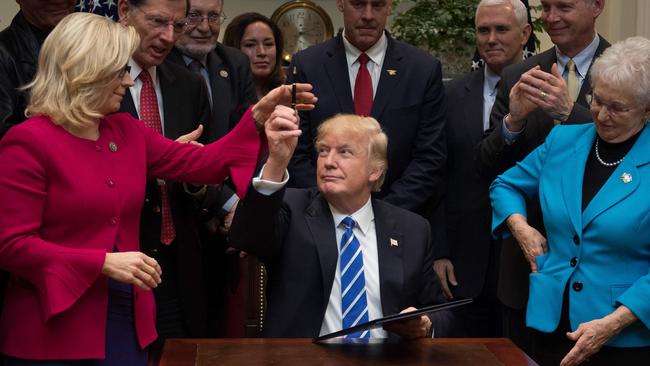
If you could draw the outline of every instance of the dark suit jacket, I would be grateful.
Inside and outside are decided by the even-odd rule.
[[[445,131],[447,142],[446,186],[444,203],[446,224],[446,240],[434,246],[436,259],[447,257],[452,261],[459,284],[453,291],[456,297],[475,297],[481,292],[485,279],[491,243],[490,236],[491,209],[489,199],[489,183],[479,175],[476,159],[476,148],[483,136],[483,95],[484,69],[482,68],[454,80],[446,86],[446,103],[447,121]]]
[[[32,81],[36,72],[38,56],[41,45],[22,13],[22,11],[14,17],[10,26],[0,32],[0,139],[9,128],[25,120],[24,112],[27,105],[28,93],[17,89]]]
[[[502,130],[502,121],[509,109],[509,92],[522,74],[539,64],[542,70],[550,73],[552,64],[556,62],[556,56],[555,47],[517,64],[507,67],[502,73],[502,84],[491,113],[491,127],[485,134],[480,146],[479,159],[482,172],[486,179],[491,180],[520,161],[543,142],[554,125],[553,119],[541,110],[534,111],[527,117],[525,129],[514,144],[508,146],[503,139]],[[511,307],[521,309],[525,306],[528,298],[528,273],[530,268],[518,245],[514,239],[508,239],[503,241],[501,249],[500,268],[498,296],[503,303]],[[586,79],[583,83],[575,104],[566,124],[588,123],[593,120],[584,95],[591,89],[590,80]],[[541,218],[541,212],[538,201],[529,203],[528,216],[528,222],[544,235],[545,231]],[[600,37],[600,42],[595,54],[596,58],[610,45],[604,38]]]
[[[185,193],[181,183],[172,183],[169,190],[171,210],[176,231],[176,238],[170,246],[172,250],[178,251],[177,262],[170,262],[160,256],[161,249],[160,236],[161,219],[160,208],[160,190],[154,179],[150,179],[147,183],[144,206],[142,210],[140,227],[141,251],[159,261],[166,276],[165,281],[177,281],[181,297],[183,301],[184,319],[188,329],[188,336],[199,337],[206,335],[207,315],[202,269],[202,245],[198,231],[198,217],[192,198]],[[200,76],[165,60],[157,69],[163,101],[165,136],[172,139],[191,132],[203,121],[209,121],[209,104],[203,80]],[[138,118],[131,94],[127,92],[122,102],[120,111],[127,112]]]
[[[265,263],[268,272],[267,319],[263,335],[271,337],[313,337],[318,335],[326,310],[336,269],[338,254],[333,218],[327,202],[315,189],[284,189],[269,196],[265,196],[250,188],[246,199],[239,204],[230,233],[231,244],[243,250],[256,255]],[[432,255],[428,222],[419,216],[373,198],[372,203],[375,219],[378,252],[382,310],[385,315],[397,313],[410,305],[417,307],[436,302],[440,293],[437,280],[432,270]],[[390,238],[398,240],[398,246],[391,246]]]
[[[441,200],[443,189],[442,173],[445,157],[443,88],[440,62],[416,47],[394,40],[387,33],[388,45],[372,109],[371,115],[378,120],[388,137],[388,169],[385,182],[377,197],[403,208],[414,211],[420,208],[430,197],[435,205]],[[342,35],[333,39],[300,52],[293,56],[290,70],[297,69],[296,81],[312,83],[314,93],[319,99],[314,111],[301,113],[301,126],[302,134],[290,166],[291,185],[297,187],[315,187],[315,155],[314,141],[318,126],[326,119],[340,113],[355,113]]]
[[[212,142],[224,136],[236,125],[250,105],[256,103],[257,99],[250,69],[250,62],[246,55],[233,48],[217,44],[214,51],[209,53],[207,59],[207,68],[210,79],[210,85],[212,92],[212,99],[211,118],[206,123],[206,140]],[[216,187],[210,187],[205,197],[200,204],[202,209],[218,215],[222,218],[225,213],[220,210],[235,192],[226,183]],[[187,67],[180,50],[174,48],[167,59],[187,69]]]
[[[206,140],[212,142],[222,137],[235,127],[248,107],[256,102],[255,86],[252,80],[249,58],[234,48],[217,44],[214,50],[207,55],[207,67],[212,93],[211,119],[206,122]],[[239,255],[230,257],[225,254],[226,238],[219,234],[211,232],[199,224],[199,232],[203,242],[208,243],[203,248],[204,278],[210,279],[210,287],[207,291],[207,302],[204,306],[208,308],[210,336],[222,336],[227,312],[227,291],[229,286],[233,291],[237,287],[239,272]],[[207,186],[205,195],[195,198],[195,202],[203,221],[209,221],[216,217],[222,221],[227,213],[222,207],[235,193],[229,182],[214,186]],[[184,68],[188,68],[180,50],[175,47],[166,59]]]
[[[217,43],[215,50],[209,53],[207,59],[207,68],[210,79],[210,85],[212,92],[212,112],[210,121],[207,125],[208,141],[214,141],[222,137],[236,125],[248,107],[257,101],[255,89],[250,69],[250,63],[246,55],[235,49]],[[178,49],[174,48],[168,57],[169,60],[179,65],[186,67],[182,54]]]

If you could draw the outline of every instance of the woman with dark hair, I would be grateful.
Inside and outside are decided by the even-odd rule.
[[[232,47],[239,49],[249,57],[253,78],[256,85],[256,90],[258,99],[263,97],[267,93],[274,88],[285,83],[285,74],[282,68],[283,40],[281,32],[277,25],[267,17],[259,13],[249,12],[235,17],[227,27],[224,35],[223,44]]]

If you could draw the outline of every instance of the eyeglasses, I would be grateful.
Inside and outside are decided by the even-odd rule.
[[[143,13],[147,22],[150,27],[159,31],[162,31],[170,26],[172,26],[174,33],[178,34],[183,33],[188,23],[186,19],[171,19],[168,17],[157,15],[153,15],[144,11],[139,6],[134,6],[134,8]]]
[[[194,26],[202,23],[204,19],[208,19],[207,20],[209,24],[221,24],[228,18],[224,12],[219,13],[211,12],[206,15],[200,13],[196,11],[189,11],[187,18],[187,23]]]
[[[590,105],[592,109],[600,110],[601,108],[605,108],[610,116],[615,118],[620,117],[631,111],[635,109],[631,107],[627,107],[616,102],[610,103],[608,104],[603,102],[603,101],[598,95],[594,93],[590,93],[585,96],[586,100]]]
[[[131,66],[129,65],[127,65],[118,72],[118,78],[121,79],[127,74],[130,73],[131,69]]]

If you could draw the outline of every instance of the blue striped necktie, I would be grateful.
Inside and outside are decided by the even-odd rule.
[[[359,242],[354,235],[353,230],[355,223],[351,217],[347,215],[341,222],[346,230],[341,239],[340,258],[342,310],[342,325],[343,329],[367,322],[369,321],[364,271],[363,270],[363,256]],[[370,334],[368,330],[349,334],[346,338],[369,338]]]

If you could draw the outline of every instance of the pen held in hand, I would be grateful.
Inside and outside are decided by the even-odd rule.
[[[292,98],[291,105],[292,109],[296,110],[297,98],[297,92],[295,78],[297,74],[297,70],[295,66],[294,66],[292,71],[294,82],[292,85]]]

